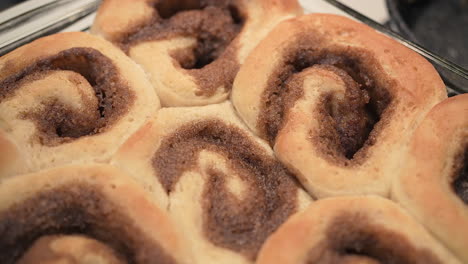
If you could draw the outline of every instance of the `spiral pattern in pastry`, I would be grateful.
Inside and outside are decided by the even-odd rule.
[[[253,136],[236,116],[230,103],[223,103],[219,105],[185,108],[168,108],[160,110],[156,119],[150,121],[124,144],[114,160],[116,166],[120,166],[132,174],[150,191],[161,206],[167,208],[171,216],[178,222],[187,238],[191,241],[196,263],[252,263],[264,240],[291,215],[308,203],[310,199],[284,167],[277,161],[266,143]]]
[[[257,264],[297,264],[301,263],[320,264],[342,263],[347,264],[389,264],[393,263],[404,264],[414,264],[418,263],[433,264],[462,264],[451,253],[431,236],[425,229],[403,210],[391,201],[375,196],[351,196],[324,199],[315,202],[305,210],[292,217],[283,225],[266,241],[259,254]]]
[[[46,37],[19,48],[0,58],[0,144],[2,148],[0,155],[0,176],[31,172],[72,162],[76,163],[86,161],[106,162],[128,136],[142,125],[150,115],[154,114],[160,107],[158,99],[143,71],[133,62],[109,42],[85,33],[64,33]]]
[[[55,263],[84,263],[107,264],[133,263],[137,264],[158,263],[174,264],[179,263],[191,263],[188,248],[180,238],[167,214],[155,206],[149,199],[147,193],[129,177],[111,166],[103,165],[77,166],[73,165],[7,179],[0,186],[0,264]]]
[[[282,22],[260,43],[247,59],[236,78],[232,93],[232,100],[241,117],[256,134],[267,140],[273,145],[278,158],[293,171],[313,196],[320,197],[357,194],[374,194],[389,196],[390,180],[399,167],[406,144],[417,123],[432,106],[446,97],[445,86],[432,65],[418,55],[366,26],[340,16],[320,14],[312,14]]]
[[[468,93],[450,98],[435,106],[429,113],[417,129],[410,144],[410,149],[405,159],[405,163],[399,177],[395,179],[392,194],[393,198],[405,207],[466,264],[468,260],[468,254],[467,250],[468,240],[468,111]]]
[[[105,0],[101,6],[91,31],[121,46],[130,56],[145,69],[164,106],[189,106],[219,103],[227,98],[231,89],[233,80],[246,56],[271,29],[281,20],[300,14],[302,10],[296,0],[147,0]]]

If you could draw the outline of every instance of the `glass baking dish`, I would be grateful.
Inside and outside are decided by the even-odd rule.
[[[101,0],[82,0],[78,1],[70,0],[5,0],[0,3],[0,56],[37,38],[59,32],[80,31],[88,31],[95,17],[95,12],[100,4]],[[384,23],[388,21],[388,12],[384,0],[374,1],[366,4],[364,9],[362,5],[362,1],[349,0],[345,3],[350,3],[354,6],[361,4],[361,10],[367,10],[366,14],[370,16],[379,23]],[[346,13],[327,3],[327,0],[299,0],[306,13],[318,12],[331,13],[346,15]],[[455,87],[447,87],[450,96],[466,92],[468,85],[458,85]],[[443,76],[450,74],[460,78],[464,84],[468,83],[468,80],[462,78],[455,73],[451,68],[436,66]],[[373,26],[364,19],[357,18],[368,25]]]

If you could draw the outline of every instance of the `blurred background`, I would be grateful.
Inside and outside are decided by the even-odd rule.
[[[4,9],[6,9],[6,8],[18,3],[23,2],[22,0],[3,0],[1,1],[0,2],[0,11]]]

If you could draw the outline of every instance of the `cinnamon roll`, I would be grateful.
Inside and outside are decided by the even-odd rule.
[[[128,171],[150,192],[159,205],[167,210],[183,231],[187,239],[191,241],[196,263],[252,263],[265,239],[292,214],[298,211],[310,202],[310,198],[300,187],[289,172],[274,158],[272,151],[265,142],[253,136],[236,116],[230,102],[220,104],[201,107],[173,108],[165,108],[160,110],[157,117],[146,124],[123,145],[113,160],[114,164]]]
[[[468,118],[468,93],[448,99],[434,107],[417,129],[410,144],[410,148],[400,175],[395,181],[393,186],[392,197],[405,207],[456,255],[465,263],[468,263],[468,254],[467,250],[468,240]]]
[[[289,264],[309,263],[314,264],[342,263],[347,264],[357,263],[374,264],[388,264],[392,263],[405,264],[462,264],[451,253],[434,239],[423,227],[404,211],[391,201],[375,196],[350,196],[324,199],[314,203],[304,211],[292,217],[283,225],[266,241],[259,254],[257,264],[270,264],[274,263]]]
[[[232,93],[233,103],[242,118],[255,133],[271,143],[278,158],[293,171],[312,195],[319,198],[331,196],[361,194],[389,195],[391,179],[400,165],[406,144],[416,125],[433,105],[446,98],[445,86],[433,66],[417,54],[366,26],[343,17],[323,14],[312,14],[282,22],[260,43],[247,59],[236,78]]]
[[[228,97],[234,78],[247,55],[270,30],[280,21],[303,12],[296,0],[105,0],[99,9],[97,16],[91,31],[119,45],[146,71],[164,106],[188,106],[203,105],[222,102]]]
[[[191,263],[189,247],[180,238],[167,214],[155,206],[150,200],[147,193],[135,181],[115,168],[107,165],[94,165],[84,166],[71,165],[7,179],[0,185],[0,264],[55,263],[91,263],[95,264],[148,263]]]
[[[106,162],[131,133],[137,130],[160,107],[159,100],[142,70],[123,53],[109,42],[85,33],[64,33],[46,37],[19,48],[0,58],[0,148],[0,176],[12,175],[36,171],[69,163],[79,163],[85,161]]]

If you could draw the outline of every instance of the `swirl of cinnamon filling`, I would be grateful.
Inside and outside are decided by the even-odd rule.
[[[468,192],[468,94],[463,94],[448,99],[435,106],[427,115],[415,132],[410,143],[410,149],[405,159],[405,163],[393,185],[392,198],[405,207],[455,254],[465,263],[468,262],[468,253],[465,248],[468,243]]]
[[[87,167],[73,166],[57,168],[6,180],[0,186],[0,262],[4,264],[50,263],[97,263],[101,264],[142,263],[189,263],[187,252],[167,215],[156,207],[149,201],[145,191],[124,174],[112,167],[92,165]]]
[[[83,103],[87,105],[81,111],[72,108],[54,98],[41,102],[43,107],[27,112],[22,112],[19,116],[24,119],[28,119],[34,122],[38,130],[38,137],[41,143],[46,146],[52,146],[68,142],[79,137],[93,135],[101,131],[115,123],[116,119],[127,111],[128,101],[131,107],[134,95],[119,77],[117,71],[110,60],[97,50],[90,48],[71,48],[54,55],[35,62],[18,73],[8,77],[1,82],[2,89],[0,95],[3,101],[14,95],[15,90],[29,82],[40,80],[54,71],[69,71],[77,73],[85,78],[88,83],[93,84],[93,89],[97,99],[97,105],[93,106],[93,101]]]
[[[164,106],[201,105],[221,102],[227,98],[240,65],[250,51],[279,21],[302,12],[296,0],[258,0],[252,1],[236,0],[115,0],[106,0],[100,8],[91,31],[119,45],[150,74],[152,82]]]
[[[304,16],[283,22],[270,33],[249,56],[236,78],[233,89],[232,100],[241,117],[256,134],[269,141],[279,159],[294,172],[311,194],[317,197],[356,194],[376,194],[388,196],[390,189],[390,180],[399,164],[407,142],[414,128],[414,124],[434,105],[446,97],[445,87],[437,73],[427,61],[393,41],[356,22],[338,16],[317,14]]]
[[[84,33],[69,33],[49,36],[22,47],[0,58],[0,136],[7,147],[6,155],[17,157],[1,163],[10,163],[0,169],[0,176],[29,172],[78,160],[98,159],[105,161],[132,130],[136,130],[148,116],[159,108],[159,101],[142,71],[121,52],[105,41]]]
[[[274,157],[266,144],[248,132],[235,115],[234,111],[229,103],[218,105],[180,109],[161,109],[156,120],[150,122],[132,137],[118,153],[115,163],[129,171],[151,191],[162,207],[166,207],[171,215],[179,223],[187,237],[193,242],[195,257],[200,263],[222,262],[230,260],[240,263],[251,263],[266,238],[292,214],[308,203],[310,199],[301,189],[292,176]]]
[[[462,263],[437,241],[417,222],[398,206],[389,200],[374,196],[349,196],[319,200],[311,205],[304,211],[292,217],[270,237],[260,251],[257,263],[262,264],[271,263],[294,264],[298,263],[323,264],[341,263],[350,264],[389,264],[394,263],[405,264],[426,263],[435,264],[450,263],[454,264]]]

